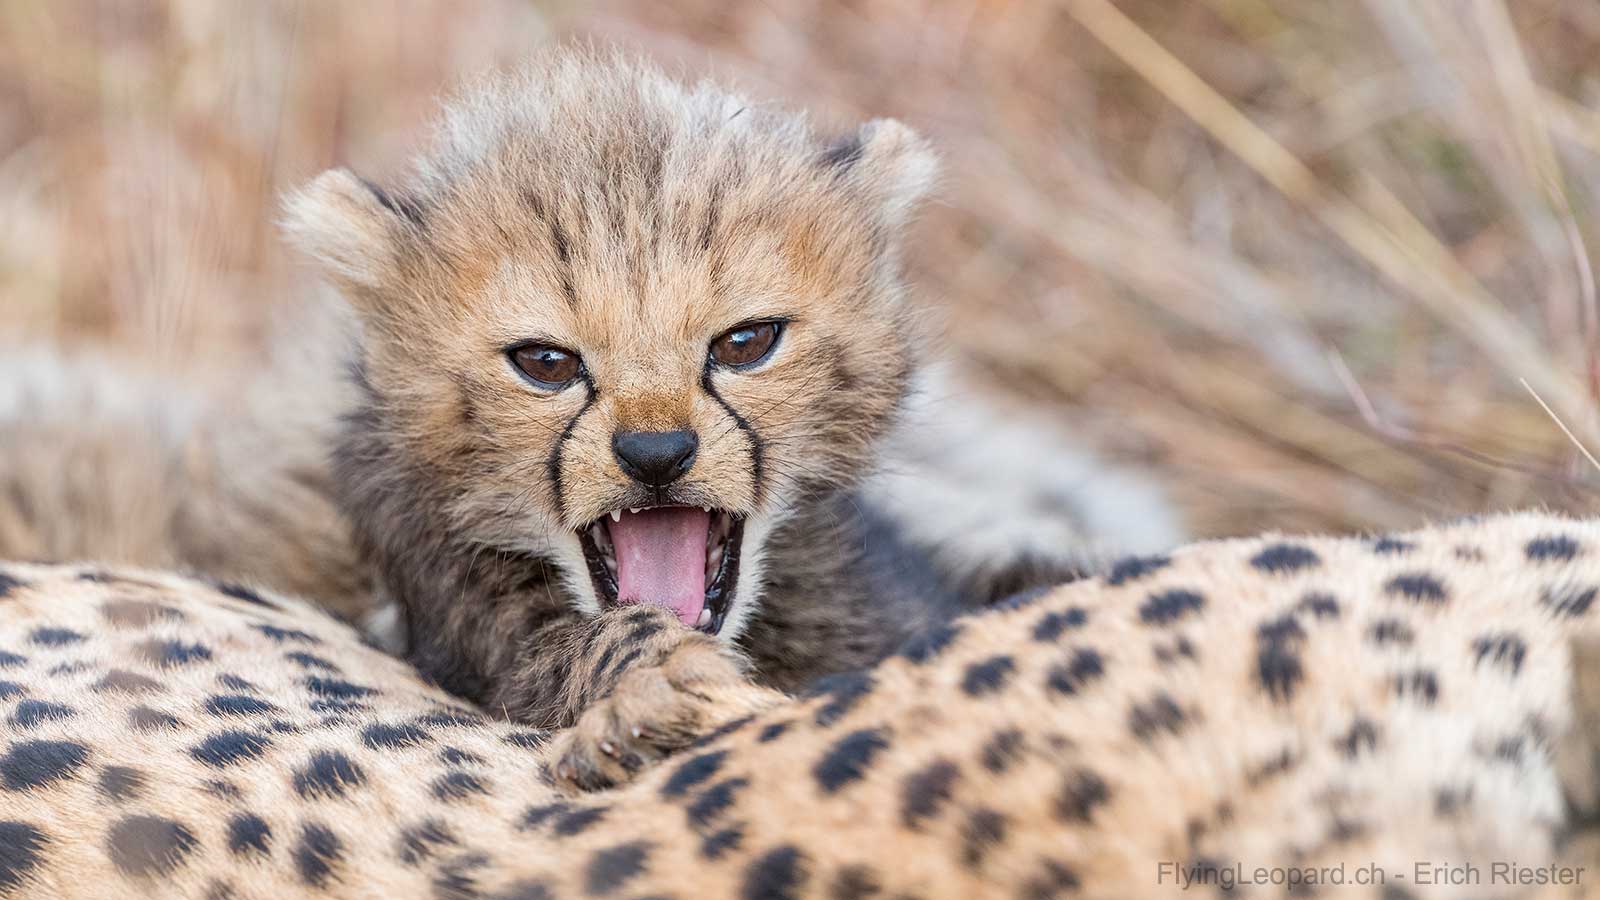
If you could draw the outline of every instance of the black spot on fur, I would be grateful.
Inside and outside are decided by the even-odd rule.
[[[1541,595],[1541,603],[1550,609],[1553,614],[1571,618],[1575,618],[1585,615],[1592,605],[1597,592],[1596,588],[1573,585],[1545,588]]]
[[[447,727],[476,727],[484,724],[486,720],[480,715],[454,710],[440,710],[418,716],[414,721],[417,725],[428,728]],[[357,687],[358,690],[376,693],[370,689]]]
[[[1163,732],[1175,735],[1181,732],[1186,721],[1185,713],[1170,696],[1164,693],[1158,693],[1149,701],[1143,704],[1136,704],[1130,709],[1129,720],[1130,731],[1140,741],[1148,741]]]
[[[1087,612],[1079,607],[1073,607],[1065,610],[1048,612],[1037,622],[1033,631],[1034,640],[1042,642],[1054,642],[1067,630],[1081,628],[1087,621]]]
[[[830,700],[817,710],[815,721],[818,726],[831,726],[846,714],[863,698],[870,694],[874,684],[872,676],[864,670],[832,674],[817,680],[807,692],[807,696],[813,697],[826,696]]]
[[[224,673],[218,676],[217,681],[222,687],[235,692],[257,692],[258,688],[251,682],[238,676],[228,673]]]
[[[166,875],[177,869],[199,845],[199,841],[187,827],[177,821],[150,815],[128,816],[113,824],[108,833],[107,844],[108,853],[115,866],[124,873],[134,876]]]
[[[544,884],[538,882],[526,880],[517,881],[507,890],[496,896],[495,900],[553,900],[554,896]]]
[[[320,643],[320,639],[309,633],[296,629],[285,629],[263,623],[259,623],[251,626],[274,641],[281,643],[288,642],[294,642],[314,645]]]
[[[1340,614],[1340,606],[1336,598],[1329,594],[1318,592],[1310,592],[1303,597],[1297,607],[1300,611],[1310,613],[1316,620],[1337,619]]]
[[[256,591],[233,583],[218,580],[211,583],[217,591],[229,597],[256,605],[274,609],[279,608],[274,604],[269,602]]]
[[[1046,859],[1042,862],[1039,874],[1027,880],[1022,886],[1020,896],[1026,900],[1054,900],[1063,896],[1077,894],[1081,886],[1081,881],[1075,870],[1068,865],[1059,861]]]
[[[1303,664],[1298,652],[1306,634],[1292,614],[1262,623],[1257,629],[1257,679],[1269,696],[1277,702],[1288,702],[1304,677]]]
[[[177,717],[162,711],[143,706],[137,706],[129,710],[128,716],[130,725],[134,730],[145,733],[167,730],[171,730],[181,727],[182,723]]]
[[[764,727],[757,737],[758,743],[768,743],[776,739],[786,732],[792,723],[788,722],[775,722]]]
[[[925,820],[935,817],[946,802],[951,798],[954,785],[960,774],[959,768],[951,761],[940,759],[906,777],[902,785],[901,820],[908,829],[917,829]]]
[[[851,733],[836,741],[813,769],[813,774],[822,789],[829,794],[864,776],[874,757],[889,746],[888,737],[884,731],[877,729],[863,729]]]
[[[970,868],[980,867],[988,851],[1004,842],[1007,829],[1007,819],[1001,812],[981,806],[970,813],[962,828],[963,862]]]
[[[189,751],[192,757],[210,766],[221,768],[260,757],[272,744],[270,739],[258,733],[240,730],[228,730],[211,735]]]
[[[1430,671],[1421,669],[1395,676],[1393,683],[1396,695],[1402,697],[1413,697],[1425,705],[1432,705],[1436,702],[1440,690],[1436,675]]]
[[[1406,622],[1393,618],[1379,620],[1373,623],[1368,631],[1368,638],[1374,643],[1380,645],[1394,645],[1407,646],[1414,642],[1415,634],[1413,630]]]
[[[1170,565],[1170,558],[1165,556],[1133,556],[1120,559],[1113,564],[1106,579],[1107,584],[1114,587],[1142,578]]]
[[[378,693],[375,689],[338,679],[309,676],[304,681],[306,688],[312,693],[325,699],[345,701],[362,699]]]
[[[482,756],[456,747],[444,747],[439,754],[440,760],[447,765],[482,765],[486,762]]]
[[[363,770],[342,752],[325,750],[313,754],[307,766],[296,772],[292,783],[296,793],[303,798],[341,798],[349,789],[361,786],[366,782]]]
[[[1526,556],[1532,561],[1570,561],[1579,555],[1581,548],[1578,542],[1569,537],[1560,535],[1538,538],[1531,541],[1525,547]]]
[[[750,783],[746,778],[732,778],[724,780],[705,789],[686,810],[686,815],[689,822],[697,831],[704,831],[725,811],[733,806],[736,793]]]
[[[727,750],[718,750],[693,757],[678,766],[669,777],[661,789],[662,797],[679,797],[716,774],[727,757]]]
[[[1271,574],[1285,574],[1292,573],[1320,565],[1322,561],[1315,551],[1304,545],[1289,543],[1277,543],[1264,548],[1251,558],[1250,563],[1256,569]]]
[[[1009,676],[1015,670],[1015,663],[1010,656],[1000,655],[978,663],[973,663],[966,669],[961,686],[964,693],[974,697],[987,695],[1002,690]]]
[[[1487,661],[1508,668],[1513,676],[1519,674],[1527,652],[1527,645],[1520,636],[1511,633],[1488,634],[1475,640],[1472,645],[1476,661],[1480,665]]]
[[[333,869],[343,858],[344,844],[336,834],[324,825],[314,823],[305,825],[292,854],[296,869],[302,881],[313,887],[324,888],[332,877]]]
[[[1245,776],[1247,786],[1254,788],[1275,777],[1292,771],[1299,761],[1297,756],[1288,748],[1284,748],[1275,755],[1269,757],[1259,764],[1247,769]]]
[[[518,830],[525,830],[539,827],[556,816],[566,813],[572,809],[571,805],[565,802],[558,801],[554,803],[539,806],[531,807],[524,812],[520,825]]]
[[[432,856],[436,848],[441,847],[458,845],[458,841],[446,823],[436,819],[427,819],[415,826],[403,829],[399,837],[397,855],[403,864],[412,866]]]
[[[244,799],[244,792],[234,783],[225,779],[213,779],[202,782],[201,788],[209,795],[218,799],[230,801],[239,801]]]
[[[11,820],[0,820],[0,893],[7,893],[23,885],[24,881],[43,861],[43,851],[51,842],[43,831],[27,823]]]
[[[915,664],[924,664],[937,657],[960,633],[960,626],[952,624],[944,624],[928,630],[908,640],[899,651],[899,655]]]
[[[463,799],[472,795],[486,795],[489,791],[488,786],[484,779],[465,771],[451,771],[434,780],[431,787],[432,795],[439,800],[448,802]]]
[[[301,651],[292,651],[285,654],[285,658],[306,669],[313,669],[336,674],[340,671],[339,667],[333,663],[317,655]]]
[[[1185,636],[1181,635],[1170,643],[1165,643],[1158,641],[1152,645],[1152,652],[1159,664],[1170,665],[1183,660],[1191,660],[1197,658],[1197,652],[1193,643]]]
[[[754,720],[754,715],[748,715],[725,723],[692,742],[687,749],[698,749],[714,743],[722,738],[739,731]]]
[[[552,824],[552,832],[559,837],[569,837],[579,835],[604,818],[608,808],[601,806],[594,807],[564,808],[555,815]]]
[[[10,575],[0,572],[0,600],[8,600],[12,592],[24,586],[24,582]],[[0,886],[4,886],[4,882],[0,880]]]
[[[539,730],[525,730],[509,733],[502,738],[503,742],[526,750],[536,750],[543,746],[549,739],[549,732]]]
[[[212,657],[211,651],[203,645],[173,640],[151,640],[140,645],[141,654],[153,664],[164,668],[178,666],[200,661],[209,661]]]
[[[85,639],[83,635],[70,629],[51,627],[40,627],[31,631],[28,638],[30,642],[36,645],[48,647],[61,647],[79,642]]]
[[[981,757],[985,768],[996,774],[1003,774],[1021,755],[1024,748],[1025,739],[1022,731],[1017,729],[1007,729],[996,732],[981,750]]]
[[[19,666],[27,662],[27,657],[6,651],[0,651],[0,668],[7,668]]]
[[[278,712],[278,708],[272,704],[254,697],[240,694],[216,695],[208,699],[205,705],[205,711],[214,716],[237,716],[262,714]]]
[[[102,770],[98,783],[98,787],[102,794],[115,802],[121,802],[137,799],[144,793],[147,778],[140,770],[125,766],[108,766]]]
[[[433,736],[424,729],[410,724],[393,725],[381,723],[375,723],[362,730],[362,741],[370,749],[401,749],[418,745],[431,741]]]
[[[252,853],[265,856],[269,854],[272,835],[270,827],[266,821],[254,813],[246,812],[234,815],[228,822],[227,844],[229,851],[238,856]]]
[[[1099,679],[1104,673],[1104,660],[1097,651],[1085,648],[1074,651],[1070,659],[1051,668],[1047,675],[1047,687],[1054,692],[1067,695],[1075,695],[1087,684]]]
[[[27,692],[22,685],[11,681],[0,681],[0,701],[7,701],[23,695]]]
[[[1379,555],[1390,555],[1399,556],[1408,554],[1415,549],[1415,544],[1409,541],[1385,535],[1373,541],[1371,548],[1373,552]]]
[[[72,741],[32,740],[13,744],[5,755],[0,757],[0,785],[13,792],[45,787],[70,778],[86,763],[90,750],[84,745]]]
[[[1435,816],[1442,818],[1454,818],[1472,804],[1472,791],[1470,787],[1462,788],[1441,787],[1435,791]]]
[[[650,843],[643,841],[634,841],[596,852],[590,859],[584,871],[585,890],[592,896],[601,896],[615,891],[644,871],[652,848]]]
[[[1384,590],[1392,596],[1396,596],[1419,603],[1442,604],[1448,599],[1445,587],[1437,578],[1425,573],[1410,573],[1396,576],[1386,583]]]
[[[728,852],[739,849],[742,844],[744,832],[742,827],[734,826],[705,836],[700,845],[700,852],[703,857],[709,860],[715,861]]]
[[[881,881],[874,871],[866,865],[846,865],[839,870],[830,887],[828,897],[832,900],[871,900],[882,891]]]
[[[741,900],[793,900],[801,895],[809,876],[807,859],[799,849],[792,845],[783,845],[767,852],[753,860],[746,868],[740,894]]]
[[[1105,781],[1097,774],[1087,769],[1078,769],[1066,778],[1056,798],[1055,811],[1058,818],[1067,822],[1086,824],[1091,822],[1095,810],[1110,801],[1110,790]]]
[[[18,703],[10,719],[10,723],[15,727],[25,729],[34,727],[43,722],[65,719],[76,715],[76,711],[70,707],[54,702],[28,699]]]
[[[1175,589],[1150,596],[1140,608],[1140,618],[1145,624],[1161,626],[1173,623],[1202,610],[1205,604],[1205,598],[1200,594],[1191,590]]]

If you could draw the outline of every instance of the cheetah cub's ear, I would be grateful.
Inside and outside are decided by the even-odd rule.
[[[397,252],[409,231],[420,223],[418,211],[344,169],[329,170],[286,200],[283,227],[291,245],[319,263],[327,276],[358,301],[383,288],[397,261]]]
[[[840,178],[847,181],[878,207],[884,225],[896,230],[905,223],[935,185],[939,169],[938,157],[929,143],[910,128],[895,120],[875,119],[864,124],[854,133],[836,142],[823,152],[823,163],[835,168]]]

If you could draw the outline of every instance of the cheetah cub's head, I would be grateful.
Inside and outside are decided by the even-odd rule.
[[[561,567],[576,602],[590,613],[615,603],[648,602],[669,606],[688,625],[731,636],[739,632],[758,598],[763,544],[782,518],[861,474],[903,396],[918,351],[900,282],[897,247],[902,226],[935,172],[926,143],[896,121],[872,121],[842,140],[815,135],[805,120],[703,84],[687,87],[642,64],[567,52],[471,92],[447,107],[436,144],[405,183],[381,190],[343,170],[329,171],[289,202],[288,228],[295,243],[317,259],[359,312],[365,335],[360,367],[389,442],[432,484],[443,527],[487,550],[541,554]]]

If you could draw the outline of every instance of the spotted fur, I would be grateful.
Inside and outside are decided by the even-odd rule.
[[[563,734],[534,730],[455,699],[310,606],[278,595],[242,596],[162,573],[8,564],[0,571],[0,896],[327,897],[1137,897],[1214,895],[1157,881],[1162,862],[1211,878],[1231,866],[1375,866],[1411,877],[1416,862],[1589,866],[1572,887],[1482,885],[1318,888],[1312,896],[1575,897],[1595,883],[1600,634],[1585,596],[1600,585],[1600,524],[1527,513],[1378,539],[1272,538],[1203,544],[1110,567],[1105,575],[947,624],[871,670],[830,678],[793,701],[728,693],[712,734],[618,789],[573,796],[550,783]],[[608,697],[619,702],[679,662],[668,658],[631,667]],[[1373,637],[1382,622],[1413,634],[1405,644]],[[714,656],[699,658],[715,691],[726,687]],[[1232,896],[1279,896],[1283,888],[1240,886]]]

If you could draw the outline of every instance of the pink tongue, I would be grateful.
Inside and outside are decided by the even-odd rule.
[[[661,508],[622,513],[621,519],[607,522],[617,564],[618,599],[623,603],[653,603],[672,609],[683,623],[695,628],[704,605],[706,585],[705,570],[710,513],[697,508]]]

